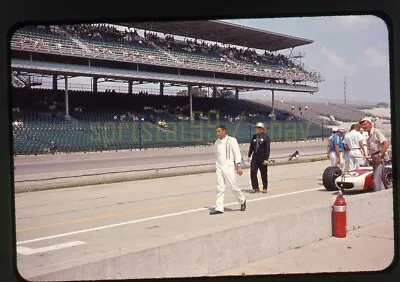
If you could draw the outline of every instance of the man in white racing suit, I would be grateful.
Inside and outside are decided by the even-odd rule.
[[[216,163],[217,187],[216,207],[215,210],[210,212],[210,215],[223,214],[224,210],[224,195],[226,187],[230,187],[241,206],[241,211],[245,211],[246,207],[246,200],[244,195],[236,182],[236,172],[240,177],[243,173],[241,166],[242,157],[237,139],[227,134],[225,126],[221,125],[216,127],[216,134],[218,138],[215,143]]]

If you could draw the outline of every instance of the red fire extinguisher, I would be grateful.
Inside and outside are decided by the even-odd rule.
[[[345,238],[346,236],[346,227],[347,221],[346,206],[346,202],[343,196],[343,193],[340,191],[338,196],[337,196],[333,205],[332,217],[333,231],[333,236],[336,237],[341,238]]]

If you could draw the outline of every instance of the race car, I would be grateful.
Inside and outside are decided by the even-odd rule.
[[[329,166],[324,170],[322,178],[325,189],[329,191],[334,191],[342,189],[342,191],[346,190],[371,191],[373,188],[373,170],[372,166],[361,167],[348,173],[343,173],[339,167],[335,166]],[[392,176],[392,163],[388,163],[384,165],[384,170],[382,176],[385,189],[393,189]]]

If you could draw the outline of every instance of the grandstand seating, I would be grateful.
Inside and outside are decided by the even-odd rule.
[[[288,113],[295,119],[302,119],[310,121],[319,124],[321,124],[320,114],[316,112],[314,108],[310,106],[309,105],[307,110],[304,110],[304,106],[303,105],[302,115],[298,109],[298,104],[293,104],[294,106],[294,110],[292,110],[291,105],[292,107],[292,103],[286,102],[281,103],[281,101],[276,100],[274,104],[275,108],[278,110],[284,111]],[[268,100],[264,100],[259,102],[260,104],[272,107],[272,101]]]
[[[25,84],[17,77],[13,74],[12,73],[12,78],[11,76],[13,86],[16,88],[20,88],[25,87]]]
[[[360,106],[328,103],[328,104],[308,102],[306,103],[298,101],[286,101],[282,102],[276,99],[275,104],[275,108],[286,111],[290,112],[294,116],[298,118],[302,118],[316,123],[320,123],[324,120],[320,116],[328,118],[332,115],[336,120],[344,122],[353,122],[359,120],[367,114],[360,110]],[[260,103],[268,106],[272,106],[272,101],[260,101]],[[293,110],[291,109],[292,105],[295,106]],[[299,106],[301,107],[302,111],[299,111]],[[307,110],[305,110],[305,106],[307,106]]]
[[[168,129],[161,129],[155,124],[148,122],[67,122],[30,121],[24,123],[23,129],[17,130],[14,135],[14,154],[39,154],[47,152],[52,140],[60,153],[80,152],[135,149],[142,148],[199,145],[209,144],[215,140],[215,126],[220,122],[192,121],[168,122]],[[322,132],[320,127],[304,122],[271,122],[265,122],[269,128],[268,132],[271,137],[272,141],[295,140],[301,140],[320,137],[323,133],[325,137],[329,134],[326,130]],[[248,142],[254,132],[254,124],[247,122],[227,122],[227,128],[229,133],[237,138],[240,143]]]
[[[215,125],[221,122],[227,125],[229,133],[237,137],[239,142],[248,142],[254,131],[254,123],[264,121],[269,127],[269,132],[273,141],[294,140],[327,136],[330,132],[325,128],[321,128],[317,106],[301,115],[291,112],[289,104],[275,105],[276,121],[271,121],[268,116],[272,112],[271,103],[253,103],[249,101],[229,99],[214,99],[198,97],[193,98],[193,113],[201,112],[206,116],[211,110],[217,110],[219,117],[213,115],[206,121],[196,117],[194,121],[186,120],[189,114],[189,97],[163,96],[155,96],[141,94],[103,93],[95,93],[80,91],[69,91],[69,108],[70,120],[65,120],[65,94],[63,90],[31,89],[14,88],[13,103],[21,112],[13,112],[13,120],[23,120],[23,127],[14,129],[14,153],[19,154],[36,154],[47,153],[52,140],[60,152],[81,152],[206,144],[215,141]],[[266,73],[275,78],[299,80],[319,81],[319,75],[307,71],[297,66],[283,55],[258,54],[251,50],[242,51],[235,48],[226,48],[188,41],[184,42],[175,40],[170,36],[162,38],[147,32],[144,37],[132,32],[121,32],[112,27],[103,25],[75,25],[73,26],[32,26],[23,28],[16,32],[11,40],[13,48],[59,54],[72,54],[81,56],[164,65],[177,66],[185,65],[189,68],[215,70],[241,74],[261,75]],[[158,119],[167,121],[167,128],[161,128],[157,123]],[[12,77],[16,87],[18,83],[18,78]],[[219,77],[212,82],[223,82]],[[49,63],[61,69],[57,63]],[[97,66],[91,66],[91,70],[96,70]],[[73,65],[78,69],[83,66]],[[125,121],[121,116],[127,115]]]
[[[45,27],[28,26],[20,29],[13,35],[12,42],[21,46],[22,48],[26,45],[34,46],[35,50],[45,49],[43,50],[50,49],[57,50],[61,53],[69,49],[72,51],[70,53],[78,52],[82,52],[82,48],[64,33],[60,31],[58,27],[51,27],[53,28]]]
[[[12,45],[21,48],[32,48],[36,50],[42,49],[53,52],[87,55],[87,50],[91,50],[90,55],[96,57],[105,57],[151,63],[157,62],[178,65],[184,65],[196,64],[198,69],[209,68],[238,73],[258,75],[266,72],[276,78],[317,81],[321,78],[318,74],[309,72],[295,65],[285,57],[280,55],[276,56],[268,54],[261,55],[251,51],[244,51],[242,57],[240,50],[224,49],[201,44],[173,42],[168,41],[164,38],[160,38],[148,35],[144,38],[137,35],[132,35],[130,40],[126,40],[126,34],[117,30],[87,25],[79,25],[77,26],[69,26],[48,28],[31,26],[18,30],[12,38]],[[187,51],[189,46],[192,51]],[[204,52],[198,51],[202,48]],[[235,55],[230,54],[231,50]]]
[[[352,110],[356,110],[358,111],[362,109],[371,109],[377,106],[371,105],[363,105],[359,104],[361,105],[353,104],[344,104],[336,103],[337,106],[347,108],[345,109]]]
[[[57,91],[38,89],[17,89],[14,94],[14,106],[20,109],[20,113],[14,112],[14,120],[22,119],[24,124],[22,129],[15,129],[14,134],[14,153],[19,154],[37,154],[46,153],[52,140],[60,152],[81,152],[175,146],[206,144],[215,141],[215,126],[219,123],[225,123],[230,133],[238,138],[238,142],[247,142],[254,131],[254,124],[260,120],[265,122],[270,127],[269,132],[273,141],[280,141],[289,139],[294,140],[327,136],[329,133],[318,125],[299,120],[295,121],[287,121],[288,115],[283,111],[277,110],[278,121],[270,121],[267,116],[272,108],[246,101],[238,101],[234,99],[213,99],[201,97],[193,97],[193,112],[201,111],[205,116],[210,111],[215,109],[219,110],[219,119],[211,115],[209,120],[177,121],[178,116],[188,116],[188,97],[172,96],[158,96],[156,100],[150,95],[136,94],[130,95],[115,93],[94,93],[78,91],[70,91],[70,97],[71,120],[65,120],[62,113],[59,118],[56,111],[52,111],[47,108],[55,102],[60,111],[63,111],[64,94],[62,90]],[[145,119],[144,121],[128,119],[124,121],[114,120],[115,114],[119,117],[129,112]],[[156,123],[157,119],[163,119],[167,121],[167,128],[162,128]],[[236,117],[244,113],[244,119],[230,121],[224,116]],[[75,111],[75,108],[82,108],[82,111]],[[257,115],[253,119],[249,114]],[[47,104],[42,103],[47,100]]]
[[[343,121],[357,121],[361,119],[365,116],[365,113],[359,110],[351,109],[344,105],[334,104],[328,104],[331,108],[331,112],[336,112],[336,119]]]

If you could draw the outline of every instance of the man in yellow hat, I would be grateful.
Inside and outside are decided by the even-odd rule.
[[[252,193],[260,192],[258,180],[257,176],[258,170],[260,170],[263,187],[263,193],[267,193],[268,185],[268,168],[270,153],[270,138],[265,132],[266,128],[263,123],[260,122],[256,124],[256,133],[250,141],[250,145],[248,155],[248,161],[251,165],[251,172],[250,170],[251,177]],[[251,162],[249,161],[251,157]]]

